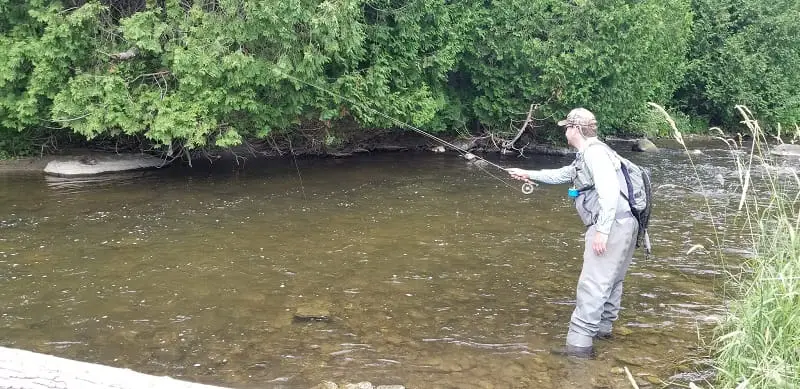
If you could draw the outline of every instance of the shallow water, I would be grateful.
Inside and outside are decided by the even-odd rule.
[[[451,154],[392,153],[343,159],[247,162],[243,167],[228,162],[75,180],[29,175],[0,175],[0,334],[2,345],[194,381],[238,388],[308,388],[325,380],[404,385],[408,388],[554,388],[631,387],[620,368],[626,365],[644,386],[664,380],[698,354],[698,333],[705,336],[723,311],[720,293],[725,271],[711,246],[715,238],[705,203],[718,213],[738,200],[728,191],[737,177],[726,150],[716,149],[694,158],[706,185],[700,189],[686,157],[679,151],[665,150],[657,154],[624,155],[653,169],[656,201],[651,227],[655,253],[646,260],[639,251],[629,273],[615,341],[598,341],[598,360],[581,362],[550,356],[547,349],[563,344],[581,263],[583,229],[566,196],[566,186],[541,186],[527,196],[503,172],[488,166],[486,172]],[[556,167],[569,162],[568,156],[495,159],[500,165],[533,168]],[[733,261],[749,246],[719,222],[719,232]],[[298,310],[329,316],[329,321],[299,321],[292,318]],[[695,243],[705,246],[686,254]]]

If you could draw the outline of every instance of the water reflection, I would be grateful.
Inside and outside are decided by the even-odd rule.
[[[52,195],[62,195],[79,193],[83,191],[96,190],[108,188],[114,186],[124,186],[134,184],[154,174],[150,172],[140,172],[130,172],[106,174],[96,176],[74,177],[63,177],[47,175],[43,176],[46,184]]]
[[[324,380],[402,384],[410,388],[540,388],[629,387],[619,368],[628,365],[643,385],[669,375],[676,361],[696,352],[697,328],[707,328],[722,312],[714,290],[724,269],[704,250],[686,254],[692,245],[713,240],[703,202],[682,152],[628,156],[652,167],[658,190],[652,227],[655,255],[647,260],[638,254],[629,274],[616,340],[600,343],[597,361],[579,362],[551,357],[546,350],[563,343],[580,266],[582,230],[562,187],[541,186],[529,197],[488,175],[453,156],[403,153],[335,160],[272,161],[242,166],[219,164],[76,180],[33,177],[5,177],[0,194],[0,299],[3,305],[0,333],[8,346],[236,388],[308,388]],[[709,180],[710,206],[720,209],[736,201],[714,177],[732,175],[721,150],[706,152],[700,174]],[[496,161],[502,164],[532,168],[557,167],[569,158],[536,157]],[[297,321],[294,315],[300,311],[331,318],[324,321]]]

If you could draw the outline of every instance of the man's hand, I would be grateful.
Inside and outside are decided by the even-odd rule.
[[[605,253],[607,246],[608,234],[597,232],[595,232],[594,240],[592,246],[594,253],[599,256],[603,255]]]
[[[526,170],[517,168],[509,168],[505,170],[512,176],[510,177],[512,177],[518,180],[526,181],[530,181],[530,177]]]

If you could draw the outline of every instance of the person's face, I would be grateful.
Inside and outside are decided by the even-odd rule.
[[[565,128],[565,135],[568,142],[571,146],[577,147],[577,143],[576,141],[581,135],[580,131],[580,127],[576,125],[568,124]]]

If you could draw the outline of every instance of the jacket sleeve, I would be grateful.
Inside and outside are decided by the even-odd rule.
[[[597,232],[609,234],[616,216],[618,202],[620,194],[620,190],[614,161],[605,149],[601,147],[591,147],[586,150],[584,156],[587,168],[591,174],[598,197],[599,209],[598,216],[595,226]]]
[[[527,172],[531,180],[542,182],[548,184],[562,184],[571,182],[574,176],[575,170],[574,165],[569,165],[556,169],[552,169],[532,170]]]

